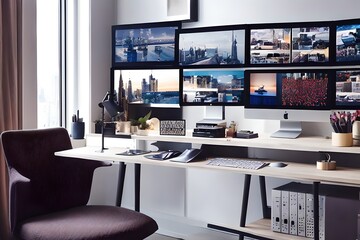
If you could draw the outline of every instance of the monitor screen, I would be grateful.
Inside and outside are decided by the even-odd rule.
[[[290,63],[290,52],[291,32],[291,28],[264,28],[260,29],[250,29],[250,64],[286,64]]]
[[[292,46],[291,63],[322,63],[329,62],[329,56],[330,34],[330,26],[321,26],[319,27],[302,27],[292,28]]]
[[[311,69],[307,70],[297,70],[291,71],[281,70],[260,72],[248,72],[246,80],[248,84],[246,88],[249,97],[246,106],[256,108],[271,108],[294,109],[330,109],[330,105],[331,101],[329,95],[329,73],[325,71],[317,71]]]
[[[226,65],[245,64],[245,29],[242,29],[238,26],[224,26],[220,28],[209,28],[187,29],[182,29],[179,34],[179,64],[185,66],[194,66],[201,65],[199,66],[210,65]]]
[[[166,22],[164,23],[134,24],[130,25],[120,25],[112,26],[112,59],[113,67],[119,66],[138,65],[150,64],[154,65],[173,65],[177,57],[177,51],[176,51],[178,42],[177,31],[180,27],[179,22]]]
[[[182,76],[182,104],[185,105],[243,105],[244,101],[244,70],[235,68],[220,68],[216,69],[210,68],[212,69],[183,69]]]
[[[114,78],[112,82],[112,90],[118,101],[122,103],[125,101],[130,104],[145,104],[154,107],[179,107],[179,82],[180,76],[179,69],[168,68],[164,68],[160,69],[114,69]]]
[[[352,64],[360,62],[360,20],[351,20],[351,22],[342,22],[345,24],[340,24],[336,26],[336,63],[347,63]]]
[[[360,69],[354,69],[340,70],[340,69],[336,71],[336,95],[335,108],[340,109],[360,109]]]

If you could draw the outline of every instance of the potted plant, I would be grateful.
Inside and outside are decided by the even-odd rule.
[[[136,119],[131,119],[130,122],[130,130],[131,134],[133,134],[137,132],[139,124],[139,121]]]
[[[102,131],[102,120],[96,120],[92,121],[95,123],[95,133],[101,133]]]
[[[151,114],[151,111],[150,111],[143,117],[141,117],[137,120],[139,124],[138,127],[138,131],[136,132],[140,135],[146,135],[148,134],[148,130],[150,126],[147,122],[150,118]]]

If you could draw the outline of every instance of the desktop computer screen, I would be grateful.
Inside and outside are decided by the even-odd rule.
[[[219,68],[197,69],[189,69],[187,68],[182,70],[181,92],[182,98],[182,105],[200,105],[204,106],[215,105],[223,106],[230,105],[243,105],[244,101],[244,70],[237,68]]]
[[[249,70],[245,71],[245,90],[246,94],[245,103],[245,118],[280,120],[281,127],[288,128],[292,131],[291,128],[295,127],[296,137],[301,133],[301,121],[316,122],[328,122],[332,104],[330,79],[331,73],[325,70],[305,69],[307,70]],[[287,134],[281,136],[282,130],[280,129],[279,137],[289,137]]]

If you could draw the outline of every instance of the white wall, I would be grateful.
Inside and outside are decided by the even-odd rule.
[[[109,89],[110,79],[111,57],[111,27],[116,21],[116,14],[117,4],[116,0],[108,0],[104,1],[94,0],[89,0],[90,2],[90,54],[90,79],[91,83],[90,88],[90,99],[89,97],[90,117],[91,121],[101,118],[101,110],[98,106],[98,104],[103,98],[106,93]],[[92,129],[90,132],[94,132],[94,123],[88,122]]]

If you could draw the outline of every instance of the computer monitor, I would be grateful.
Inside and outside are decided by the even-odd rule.
[[[222,68],[192,69],[186,68],[182,69],[181,80],[181,95],[182,105],[189,105],[212,106],[210,105],[219,106],[244,105],[244,69],[238,68]]]
[[[133,24],[123,25],[116,25],[112,26],[112,67],[133,66],[141,66],[168,65],[174,65],[179,57],[177,57],[178,51],[178,36],[177,31],[181,26],[181,22],[164,22],[160,23]]]
[[[360,69],[358,68],[351,69],[336,69],[336,92],[335,109],[347,109],[356,110],[360,109]]]
[[[180,70],[177,68],[166,68],[164,67],[159,69],[121,69],[113,68],[112,70],[111,91],[120,105],[128,104],[129,108],[133,105],[146,105],[149,107],[180,108],[180,97],[179,88]]]
[[[331,108],[331,90],[330,79],[331,75],[328,70],[302,69],[295,70],[249,70],[245,71],[245,89],[246,93],[245,104],[245,118],[266,119],[280,120],[280,130],[272,134],[271,137],[292,138],[297,138],[302,132],[301,121],[314,122],[328,122]]]
[[[347,64],[345,65],[352,64],[354,65],[360,62],[360,19],[355,19],[351,20],[346,20],[337,22],[336,29],[336,63]]]
[[[245,65],[245,26],[239,25],[235,25],[233,26],[209,27],[202,28],[184,29],[179,30],[179,65],[184,66],[191,66],[195,67],[237,65]]]

